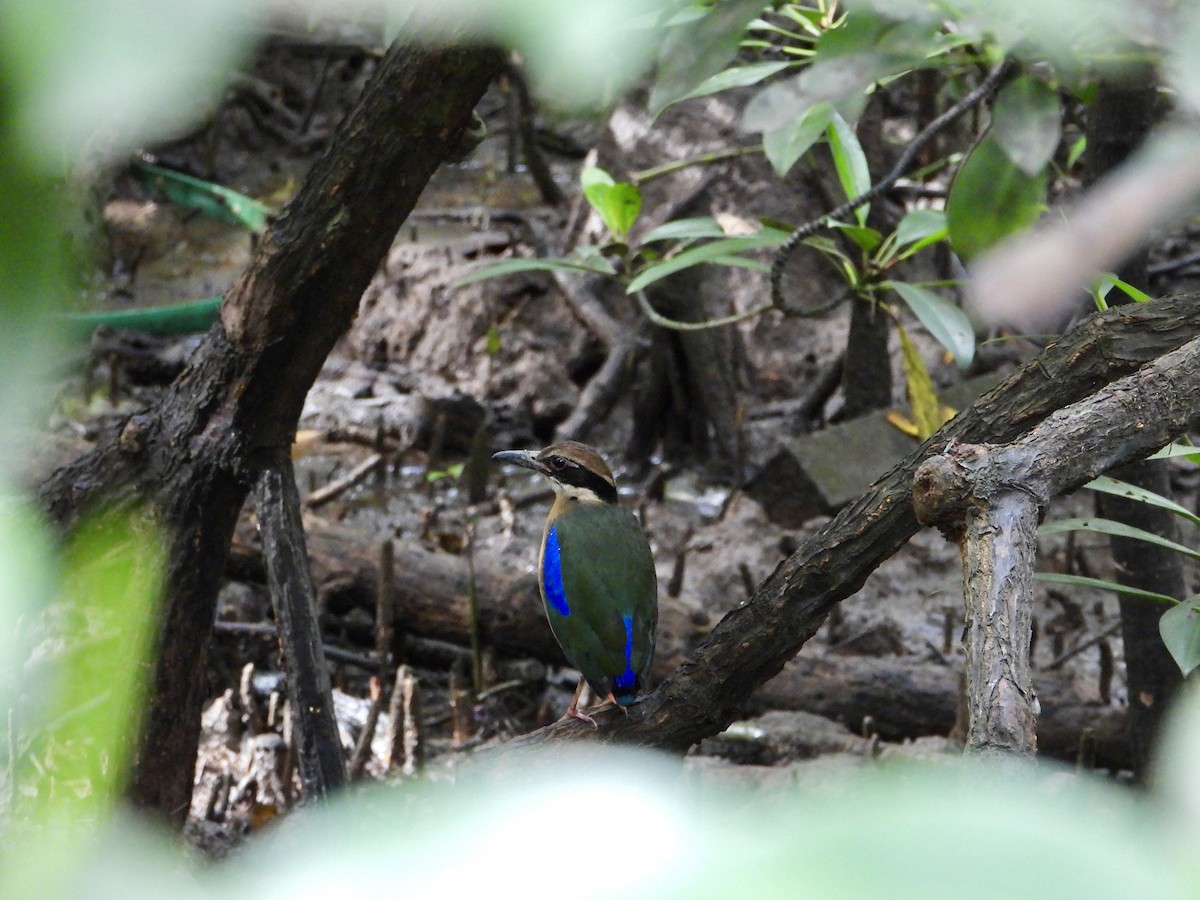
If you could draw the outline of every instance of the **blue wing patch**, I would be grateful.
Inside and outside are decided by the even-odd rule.
[[[542,566],[543,585],[547,601],[554,610],[564,617],[570,615],[570,609],[568,605],[562,578],[560,550],[555,526],[551,526],[547,535]]]
[[[625,671],[613,680],[614,687],[619,690],[628,691],[635,688],[638,679],[632,668],[633,638],[633,620],[631,615],[623,615],[626,634],[625,650],[626,666]]]

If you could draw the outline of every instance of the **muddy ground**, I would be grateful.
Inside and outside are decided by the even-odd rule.
[[[479,465],[492,449],[541,446],[571,416],[604,361],[605,349],[551,276],[516,275],[459,288],[456,281],[487,259],[533,254],[577,210],[581,152],[598,147],[600,164],[618,175],[748,141],[736,131],[740,97],[707,98],[680,105],[651,126],[636,93],[607,117],[582,122],[539,118],[544,153],[567,202],[545,205],[521,158],[511,156],[512,93],[498,85],[480,108],[490,135],[469,158],[440,171],[364,297],[358,321],[330,359],[305,408],[297,448],[299,480],[314,545],[343,548],[314,565],[344,744],[351,755],[372,707],[371,677],[378,676],[374,738],[360,760],[362,778],[405,778],[422,766],[444,772],[473,749],[552,721],[564,712],[575,680],[547,638],[529,585],[549,494],[525,474]],[[857,595],[843,603],[797,661],[746,703],[746,720],[694,749],[687,763],[699,777],[775,782],[833,777],[837,769],[899,755],[954,753],[962,594],[956,547],[926,531],[875,572]],[[658,674],[677,662],[825,517],[783,524],[742,489],[802,426],[792,413],[844,352],[849,312],[844,307],[816,320],[770,314],[733,326],[744,458],[734,473],[703,454],[656,449],[647,460],[625,456],[634,430],[632,401],[625,396],[586,433],[615,468],[625,504],[640,514],[655,553],[664,613]],[[219,612],[191,827],[204,847],[217,854],[297,801],[297,790],[270,601],[254,563],[253,509],[247,509]],[[374,64],[371,51],[325,54],[282,40],[267,50],[204,129],[154,151],[155,159],[279,205],[292,193]],[[89,302],[108,309],[143,306],[222,293],[248,260],[253,240],[242,230],[172,206],[127,172],[117,172],[96,197],[104,221]],[[1034,663],[1045,716],[1061,733],[1042,740],[1060,758],[1119,769],[1123,687],[1115,601],[1103,594],[1053,589],[1039,595]],[[835,187],[820,173],[801,169],[781,183],[758,156],[745,156],[647,184],[646,227],[674,217],[729,212],[796,223],[824,210]],[[86,376],[64,386],[58,438],[79,448],[99,419],[150,401],[195,338],[143,342],[145,355],[168,362],[151,374],[131,363],[127,343],[98,334]],[[382,624],[366,580],[385,540],[411,566],[428,567],[430,595],[459,605],[473,566],[483,610],[522,599],[530,605],[527,646],[508,634],[501,652],[484,632],[481,691],[474,691],[466,624],[429,619],[417,597],[393,594]],[[765,277],[756,272],[712,269],[703,274],[704,301],[717,315],[748,308],[765,296]],[[1043,567],[1106,575],[1107,550],[1099,537],[1047,540]],[[1014,340],[986,356],[999,376],[1036,348]],[[923,336],[920,347],[939,387],[962,377]],[[315,504],[312,495],[359,467],[365,477]],[[813,260],[811,273],[791,276],[823,292],[837,288]],[[391,703],[397,663],[410,665],[409,695]],[[893,335],[894,402],[907,402]],[[819,422],[837,418],[840,394],[819,405]],[[1078,496],[1051,515],[1089,510],[1091,499]],[[636,322],[632,308],[610,308],[617,322]]]

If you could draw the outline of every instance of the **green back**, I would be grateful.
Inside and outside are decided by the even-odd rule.
[[[570,613],[564,616],[547,601],[546,608],[551,627],[568,658],[602,697],[613,689],[613,680],[625,672],[628,664],[643,683],[651,666],[657,617],[657,581],[651,552],[636,517],[616,504],[574,504],[553,522],[559,548],[562,583]],[[624,616],[632,618],[632,650],[630,660],[626,659],[627,635]],[[546,572],[542,572],[544,601]]]

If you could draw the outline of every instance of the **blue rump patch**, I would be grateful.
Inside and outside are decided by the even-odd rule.
[[[547,600],[551,607],[562,616],[569,616],[570,612],[562,579],[560,550],[555,526],[551,526],[548,533],[545,546],[543,561],[543,584]]]
[[[622,691],[630,691],[636,689],[637,677],[632,668],[633,638],[633,620],[631,615],[624,615],[623,619],[626,633],[625,652],[626,666],[625,671],[615,678],[612,683],[616,689]]]

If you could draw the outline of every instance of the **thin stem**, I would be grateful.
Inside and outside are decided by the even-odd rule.
[[[630,179],[633,184],[640,184],[675,172],[696,165],[702,165],[762,152],[761,146],[756,145],[706,153],[680,160],[676,160],[630,174]]]
[[[772,304],[783,310],[782,282],[783,270],[788,258],[800,242],[825,227],[828,220],[837,219],[870,202],[891,188],[907,171],[925,145],[938,133],[992,93],[1014,64],[1003,59],[975,89],[929,123],[909,144],[895,165],[886,176],[866,191],[829,212],[798,227],[778,250],[772,264],[770,284]]]
[[[697,331],[726,326],[751,318],[771,310],[774,305],[769,302],[751,308],[742,312],[728,316],[696,322],[687,322],[673,319],[663,316],[654,309],[643,291],[638,291],[635,296],[641,309],[650,321],[658,326],[678,331]]]

